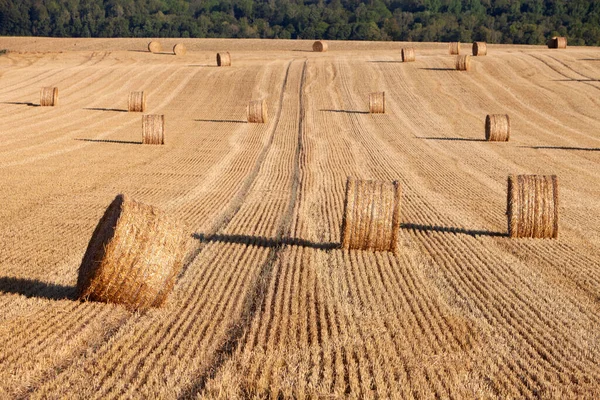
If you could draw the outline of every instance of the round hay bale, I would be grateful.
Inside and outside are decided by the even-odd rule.
[[[473,56],[486,56],[487,54],[487,46],[486,42],[473,42],[472,50]]]
[[[146,108],[146,97],[144,91],[139,91],[137,92],[130,92],[128,100],[128,112],[145,112]]]
[[[385,92],[376,92],[374,93],[370,93],[369,98],[369,107],[370,113],[385,113]]]
[[[402,62],[414,62],[416,57],[415,56],[415,49],[413,48],[404,48],[402,49],[401,50],[401,54]]]
[[[142,144],[160,145],[164,145],[165,126],[164,115],[142,115]]]
[[[178,42],[173,48],[173,53],[177,56],[184,56],[187,52],[186,46]]]
[[[162,211],[148,205],[137,202],[120,193],[109,206],[100,220],[91,238],[79,269],[77,285],[79,299],[121,304],[135,310],[141,310],[162,305],[171,291],[182,266],[186,245],[186,236],[184,226]]]
[[[314,42],[312,47],[314,52],[325,52],[328,50],[328,46],[327,42],[318,40]]]
[[[460,42],[450,42],[449,45],[449,54],[452,55],[459,55],[460,53]]]
[[[456,70],[463,71],[469,71],[471,68],[471,56],[469,55],[464,55],[460,56],[460,55],[456,57]]]
[[[398,181],[387,182],[363,180],[357,180],[348,176],[346,187],[346,194],[341,232],[342,232],[342,248],[375,251],[388,251],[396,253],[400,224],[401,189]]]
[[[508,179],[507,200],[508,231],[511,238],[557,238],[558,234],[559,211],[558,198],[558,181],[556,175],[510,175]]]
[[[267,106],[265,100],[257,100],[250,102],[247,108],[247,119],[249,123],[266,123],[268,118],[267,115]]]
[[[58,106],[58,87],[41,87],[40,102],[40,106]]]
[[[220,66],[231,66],[231,57],[229,52],[223,52],[221,53],[217,53],[216,59],[217,61],[217,65]]]
[[[157,53],[162,51],[162,46],[160,42],[156,41],[150,41],[148,45],[148,50],[153,53]]]
[[[560,49],[566,49],[567,45],[567,41],[566,37],[552,37],[548,42],[548,46],[549,48]]]
[[[485,136],[487,141],[509,141],[510,135],[510,117],[506,114],[492,114],[486,116],[485,125]]]

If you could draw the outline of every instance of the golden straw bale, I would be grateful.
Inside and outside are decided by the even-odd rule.
[[[469,55],[463,55],[461,56],[457,56],[456,59],[456,69],[460,71],[469,71],[471,68],[471,56]]]
[[[369,107],[370,113],[385,113],[385,92],[376,92],[374,93],[370,93],[369,98]]]
[[[184,56],[187,52],[186,46],[178,42],[173,48],[173,53],[177,56]]]
[[[387,182],[363,180],[357,180],[348,176],[346,187],[346,194],[342,227],[342,248],[375,251],[387,251],[396,252],[400,225],[401,188],[398,181]]]
[[[413,48],[404,48],[402,49],[401,50],[401,57],[403,62],[414,62],[416,58],[415,55],[415,49]]]
[[[111,203],[100,220],[91,238],[79,269],[77,285],[79,299],[121,304],[135,310],[141,310],[162,305],[171,291],[182,266],[187,241],[184,226],[164,212],[154,207],[134,201],[127,196],[120,194]]]
[[[567,41],[566,37],[552,37],[552,38],[548,40],[547,44],[549,48],[558,49],[566,49],[567,45]]]
[[[142,143],[144,144],[163,145],[165,141],[164,139],[165,133],[165,124],[164,115],[142,115]]]
[[[231,57],[229,52],[223,52],[221,53],[217,53],[216,59],[217,61],[217,65],[220,66],[231,66]]]
[[[145,112],[146,108],[146,97],[144,91],[138,91],[136,92],[130,92],[128,100],[128,111],[133,112]]]
[[[328,50],[328,46],[327,42],[323,41],[315,41],[312,47],[314,52],[325,52]]]
[[[486,140],[491,141],[509,141],[510,135],[510,117],[506,114],[492,114],[486,116],[485,125],[485,134]]]
[[[41,87],[40,102],[40,106],[58,106],[58,87]]]
[[[452,55],[456,55],[460,54],[460,42],[450,42],[449,45],[449,54]]]
[[[266,123],[268,119],[267,112],[267,106],[265,100],[258,100],[250,102],[247,108],[247,118],[248,122],[253,123]]]
[[[486,42],[473,42],[472,50],[473,56],[486,56],[487,54],[487,46]]]
[[[558,181],[556,175],[510,175],[508,179],[507,202],[508,231],[511,238],[557,238],[558,234],[559,208],[558,199]]]
[[[160,42],[156,41],[151,41],[148,45],[148,50],[153,53],[157,53],[162,51],[162,46]]]

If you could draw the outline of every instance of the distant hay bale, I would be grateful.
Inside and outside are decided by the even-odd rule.
[[[173,48],[173,53],[177,56],[184,56],[187,52],[186,46],[178,42]]]
[[[506,114],[492,114],[486,116],[485,125],[485,136],[487,141],[509,141],[510,135],[510,117]]]
[[[136,92],[130,92],[128,100],[128,112],[145,112],[146,108],[146,97],[144,91],[138,91]]]
[[[510,175],[508,179],[507,202],[508,231],[511,238],[557,238],[558,234],[559,211],[558,198],[558,181],[556,175]]]
[[[471,56],[469,55],[464,55],[460,56],[460,55],[456,57],[456,70],[463,71],[469,71],[471,68]]]
[[[58,87],[41,87],[40,102],[40,106],[58,106]]]
[[[342,248],[375,251],[388,251],[396,253],[400,224],[401,189],[398,181],[387,182],[363,180],[357,180],[348,176],[346,187],[346,194],[342,227]]]
[[[450,42],[449,45],[449,54],[452,55],[459,55],[460,53],[460,42]]]
[[[142,115],[142,144],[163,145],[165,142],[165,124],[164,115]]]
[[[487,46],[486,42],[473,42],[472,50],[473,56],[486,56],[487,54]]]
[[[554,49],[566,49],[567,45],[567,41],[566,37],[552,37],[552,38],[548,40],[547,44],[549,48]]]
[[[323,41],[315,41],[312,47],[314,52],[325,52],[328,50],[328,46],[327,42]]]
[[[369,98],[369,107],[370,113],[385,113],[385,92],[376,92],[374,93],[370,93]]]
[[[415,56],[415,49],[413,48],[404,48],[402,49],[401,50],[401,57],[403,62],[414,62],[416,57]]]
[[[250,102],[247,108],[247,121],[251,123],[266,123],[268,119],[267,112],[267,106],[265,100],[257,100]]]
[[[229,52],[223,52],[221,53],[217,53],[216,59],[217,61],[217,65],[220,66],[231,66],[231,57]]]
[[[153,53],[157,53],[162,51],[162,46],[160,42],[156,41],[151,41],[148,45],[148,50]]]
[[[122,304],[131,309],[138,310],[161,306],[171,291],[182,266],[186,245],[186,234],[183,225],[164,212],[154,207],[135,201],[120,193],[111,203],[100,220],[91,238],[79,269],[77,285],[79,299],[111,303]]]

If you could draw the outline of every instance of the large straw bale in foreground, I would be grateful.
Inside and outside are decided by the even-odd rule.
[[[463,55],[461,56],[457,56],[456,59],[456,70],[463,71],[469,71],[471,68],[471,56],[469,55]]]
[[[219,66],[231,66],[231,57],[229,52],[220,52],[222,53],[217,53],[216,59],[218,67]]]
[[[492,114],[486,116],[485,125],[485,134],[486,140],[491,141],[509,141],[510,135],[510,117],[506,114]]]
[[[376,92],[374,93],[370,93],[369,98],[369,109],[370,113],[385,113],[385,92]]]
[[[257,100],[250,102],[247,108],[247,121],[250,123],[266,123],[268,119],[266,100]]]
[[[165,142],[165,122],[164,115],[142,115],[142,144],[163,145]]]
[[[508,231],[511,238],[557,238],[558,234],[559,211],[558,196],[558,181],[556,175],[510,175],[508,179],[507,202]]]
[[[327,42],[323,41],[315,41],[312,47],[314,52],[325,52],[328,50],[328,46]]]
[[[40,102],[40,106],[58,106],[58,87],[41,87]]]
[[[133,309],[143,309],[160,306],[171,291],[182,266],[186,244],[186,234],[182,225],[163,212],[154,207],[140,203],[120,194],[113,201],[104,213],[91,238],[81,264],[77,284],[79,299],[121,304]]]
[[[396,252],[400,225],[401,188],[398,181],[388,182],[358,180],[349,177],[346,186],[346,195],[342,225],[342,248],[375,251],[387,251]]]
[[[142,91],[137,91],[135,92],[130,92],[128,100],[128,112],[145,112],[146,108],[146,94]]]

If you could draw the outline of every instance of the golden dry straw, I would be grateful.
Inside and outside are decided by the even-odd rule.
[[[217,65],[220,66],[231,66],[231,57],[229,52],[223,52],[221,53],[217,53],[216,59],[217,61]]]
[[[450,42],[449,45],[449,54],[452,55],[456,55],[460,54],[460,42]]]
[[[398,181],[387,182],[364,180],[359,180],[348,177],[346,187],[346,194],[342,227],[342,248],[375,251],[397,251],[400,222],[401,189]]]
[[[79,299],[121,304],[131,309],[141,310],[162,305],[171,291],[182,266],[186,245],[186,235],[183,225],[164,212],[152,206],[135,201],[120,193],[109,206],[100,220],[91,238],[79,269],[77,285]]]
[[[486,116],[485,125],[485,136],[487,141],[509,141],[510,135],[510,117],[506,114],[492,114]]]
[[[404,48],[402,49],[401,50],[401,57],[403,62],[414,62],[416,57],[415,56],[415,49],[413,48]]]
[[[145,112],[146,108],[146,97],[144,91],[138,91],[136,92],[130,92],[128,100],[128,112]]]
[[[178,42],[173,48],[173,53],[177,56],[184,56],[187,52],[186,46]]]
[[[328,46],[327,42],[323,41],[315,41],[312,47],[314,52],[325,52],[328,50]]]
[[[142,144],[163,145],[165,141],[164,139],[165,133],[165,124],[164,115],[142,115]]]
[[[385,92],[376,92],[374,93],[370,93],[369,98],[369,107],[370,113],[385,113]]]
[[[456,70],[463,71],[469,71],[471,68],[471,56],[469,55],[460,55],[456,57]]]
[[[40,106],[58,106],[58,87],[41,87],[40,102]]]
[[[487,54],[487,46],[486,42],[473,42],[472,51],[473,56],[486,56]]]
[[[512,175],[508,176],[507,205],[508,231],[511,238],[557,238],[558,234],[559,211],[558,196],[558,181],[555,175]]]
[[[552,37],[548,42],[547,44],[549,48],[558,49],[566,49],[567,45],[567,41],[566,37]]]
[[[153,53],[157,53],[162,51],[162,46],[160,42],[156,41],[150,41],[148,45],[148,50]]]
[[[247,108],[247,121],[250,123],[266,123],[268,119],[267,112],[267,106],[265,100],[257,100],[255,101],[250,101],[250,102]]]

